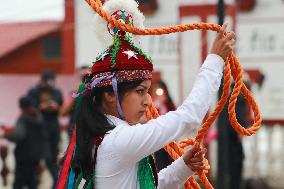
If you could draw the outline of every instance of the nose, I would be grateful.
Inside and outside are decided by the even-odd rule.
[[[147,107],[148,106],[150,105],[151,100],[151,96],[148,94],[147,94],[144,99],[143,104],[143,105]]]

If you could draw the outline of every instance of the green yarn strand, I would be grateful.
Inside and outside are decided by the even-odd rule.
[[[75,110],[74,114],[76,118],[77,117],[81,104],[82,100],[82,96],[81,94],[73,101],[75,101],[75,105],[74,112]],[[79,85],[78,89],[78,93],[82,92],[83,91],[86,84],[87,83],[83,82]]]
[[[116,58],[118,50],[119,51],[121,43],[121,38],[120,40],[119,36],[115,36],[117,37],[114,37],[113,47],[110,57],[111,55],[111,63],[112,67],[115,67],[116,63]]]
[[[92,175],[91,178],[90,177],[87,181],[86,187],[85,185],[84,189],[91,189],[92,187],[93,182],[92,179]]]
[[[138,163],[138,170],[137,175],[140,188],[141,189],[156,189],[154,176],[153,173],[150,162],[149,157],[147,157],[143,159]],[[84,189],[91,189],[93,184],[95,184],[95,170],[92,175],[88,178],[84,187]],[[75,185],[74,189],[78,189],[78,187],[83,177],[83,174],[81,173],[78,178]]]
[[[155,182],[153,172],[150,164],[149,157],[147,157],[143,159],[139,162],[138,169],[138,179],[140,187],[140,189],[155,189]]]
[[[90,174],[92,175],[90,176],[89,177],[86,181],[83,187],[83,189],[91,189],[94,182],[93,177],[94,179],[94,174]],[[75,183],[73,189],[79,189],[79,186],[81,182],[84,178],[83,176],[83,172],[81,170],[81,172],[78,177],[78,178]]]
[[[78,189],[80,183],[83,178],[83,173],[81,172],[79,176],[78,177],[78,178],[75,183],[74,188],[74,189]]]

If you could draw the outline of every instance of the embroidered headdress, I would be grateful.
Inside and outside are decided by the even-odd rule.
[[[135,35],[120,30],[104,20],[101,17],[97,16],[95,25],[99,37],[104,44],[112,40],[112,44],[103,50],[93,63],[89,76],[85,79],[84,85],[78,93],[73,95],[75,97],[94,87],[112,86],[115,83],[129,82],[130,81],[151,79],[153,67],[151,58],[144,53],[139,47],[139,43]],[[139,11],[137,3],[133,0],[110,0],[105,3],[103,7],[105,11],[121,22],[135,27],[144,28],[143,24],[144,18],[143,14]]]

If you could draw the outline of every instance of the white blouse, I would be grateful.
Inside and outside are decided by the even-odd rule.
[[[202,123],[202,121],[209,108],[210,104],[220,85],[221,81],[224,63],[220,56],[213,54],[209,54],[206,59],[199,72],[193,88],[190,94],[181,106],[176,111],[172,111],[153,120],[148,121],[146,124],[139,124],[131,126],[126,122],[114,116],[107,115],[108,121],[116,126],[113,130],[106,134],[101,144],[98,149],[96,164],[96,189],[139,189],[139,183],[137,178],[138,162],[145,157],[160,149],[167,144],[178,139],[184,135],[188,135],[195,128]],[[187,166],[181,157],[166,168],[162,170],[158,173],[158,189],[178,189],[186,181],[188,177],[194,174],[192,170]]]

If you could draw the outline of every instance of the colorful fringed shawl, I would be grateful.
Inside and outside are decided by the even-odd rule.
[[[56,189],[90,189],[94,188],[95,184],[95,170],[89,178],[83,178],[82,170],[76,179],[75,173],[71,166],[72,159],[74,155],[76,146],[76,129],[74,129],[72,137],[70,143],[66,152],[62,168],[61,168],[59,176],[56,187]],[[146,157],[139,162],[137,176],[140,188],[141,189],[155,189],[158,184],[158,178],[156,169],[153,157],[151,156]],[[97,151],[98,147],[102,141],[104,137],[97,137],[95,141],[96,148],[95,151],[95,158]]]

